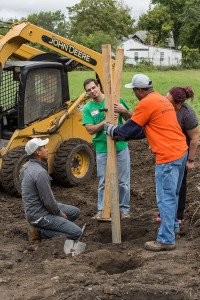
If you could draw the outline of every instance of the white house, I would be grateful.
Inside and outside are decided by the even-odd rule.
[[[144,60],[151,63],[156,66],[166,66],[179,65],[181,64],[182,56],[182,52],[180,51],[168,48],[157,47],[149,45],[145,45],[137,39],[136,41],[132,36],[131,38],[121,44],[121,47],[124,48],[124,56],[126,56],[127,57],[126,62],[128,64],[135,65],[139,62]]]

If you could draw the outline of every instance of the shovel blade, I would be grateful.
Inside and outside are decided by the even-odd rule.
[[[67,239],[65,242],[64,246],[64,250],[65,254],[72,254],[72,256],[75,256],[81,254],[85,251],[86,245],[86,244],[79,241],[76,241]]]

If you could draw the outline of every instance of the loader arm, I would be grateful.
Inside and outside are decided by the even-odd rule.
[[[13,55],[24,43],[28,42],[37,43],[42,45],[61,54],[62,56],[66,56],[94,70],[97,74],[103,87],[103,73],[102,54],[101,54],[60,36],[32,24],[25,20],[19,22],[12,25],[9,31],[0,41],[0,58],[1,70],[3,70],[5,64],[9,56]],[[114,60],[112,63],[112,68],[114,71]]]
[[[12,57],[18,60],[27,60],[34,56],[39,54],[44,53],[44,52],[40,50],[24,44],[25,45],[23,45],[16,51],[11,55]],[[0,42],[4,36],[0,35]]]
[[[83,93],[74,101],[70,101],[68,75],[79,64],[85,65],[95,72],[103,88],[103,71],[102,54],[96,52],[67,39],[31,24],[25,20],[12,25],[5,37],[0,36],[0,77],[1,98],[0,109],[0,181],[7,192],[12,195],[20,195],[21,191],[20,182],[20,171],[23,164],[28,160],[23,146],[33,137],[49,138],[48,149],[49,153],[48,162],[48,173],[53,175],[59,182],[65,185],[76,185],[88,180],[92,176],[95,162],[93,150],[90,145],[92,138],[82,125],[82,108],[90,99]],[[42,52],[32,47],[26,45],[26,43],[40,44],[57,53]],[[11,56],[21,61],[7,61]],[[112,70],[114,75],[115,60],[112,60]]]

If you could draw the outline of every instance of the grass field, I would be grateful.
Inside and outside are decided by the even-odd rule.
[[[164,95],[166,94],[171,87],[176,86],[180,86],[189,85],[193,88],[195,95],[193,104],[190,103],[190,99],[188,102],[193,108],[198,116],[200,122],[200,70],[186,70],[184,71],[165,71],[143,72],[148,76],[149,76],[153,83],[154,90],[159,92]],[[69,77],[70,95],[71,100],[76,99],[78,95],[84,92],[83,85],[84,80],[88,78],[95,78],[95,73],[92,71],[76,71],[69,73]],[[121,96],[130,107],[131,110],[133,110],[137,104],[138,101],[134,94],[132,96],[132,90],[124,87],[125,84],[130,82],[135,72],[123,72],[121,92]]]

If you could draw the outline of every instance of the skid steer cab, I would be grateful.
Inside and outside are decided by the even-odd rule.
[[[92,175],[94,166],[94,153],[91,144],[91,137],[82,125],[82,107],[88,100],[83,93],[74,101],[69,101],[68,71],[74,59],[65,59],[65,62],[25,61],[7,61],[1,74],[0,99],[0,180],[5,190],[12,195],[20,195],[21,191],[20,186],[20,169],[29,159],[26,154],[24,149],[27,142],[34,137],[49,138],[49,142],[47,146],[49,152],[48,167],[49,172],[57,181],[66,186],[79,184],[86,181]]]

